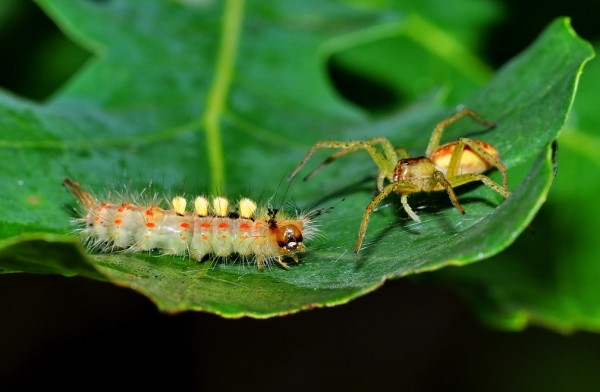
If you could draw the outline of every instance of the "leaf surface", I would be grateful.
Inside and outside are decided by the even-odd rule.
[[[380,119],[371,119],[339,98],[328,84],[319,50],[328,40],[374,25],[386,12],[312,2],[268,2],[243,6],[242,2],[187,4],[162,1],[145,2],[143,8],[134,2],[73,2],[65,0],[39,0],[40,4],[69,35],[97,56],[46,104],[35,104],[4,93],[0,95],[0,147],[5,158],[0,164],[5,177],[0,199],[4,214],[0,222],[0,268],[5,272],[57,273],[106,280],[140,291],[165,311],[203,310],[229,317],[265,317],[342,303],[379,287],[386,279],[484,259],[507,247],[527,225],[544,201],[554,176],[549,144],[555,138],[567,115],[581,67],[593,52],[587,43],[575,36],[566,19],[557,20],[525,52],[506,66],[464,104],[499,125],[488,133],[467,119],[449,129],[444,138],[450,140],[472,134],[497,146],[507,165],[512,196],[506,201],[485,186],[466,187],[458,195],[468,214],[461,216],[443,195],[416,196],[412,202],[424,222],[417,224],[407,219],[394,197],[373,214],[363,249],[356,258],[352,252],[360,220],[374,188],[375,165],[360,153],[342,158],[309,182],[294,180],[289,186],[282,182],[313,143],[319,140],[351,140],[383,135],[415,154],[422,154],[434,124],[454,111],[425,103]],[[318,221],[322,236],[307,244],[310,250],[288,271],[273,266],[263,271],[237,263],[196,263],[188,259],[144,254],[84,254],[76,245],[66,207],[74,202],[59,185],[67,173],[98,195],[127,182],[131,195],[152,181],[152,191],[168,194],[224,193],[230,197],[251,196],[261,203],[293,199],[298,206],[335,207]],[[328,156],[321,152],[313,164]]]

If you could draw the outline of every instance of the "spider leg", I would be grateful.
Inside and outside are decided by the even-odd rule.
[[[432,175],[432,181],[430,189],[433,189],[439,183],[446,191],[452,203],[460,213],[464,214],[465,212],[463,208],[458,201],[458,200],[453,189],[456,185],[451,182],[446,177],[441,171],[435,171]]]
[[[354,147],[343,149],[334,153],[326,159],[316,168],[307,175],[305,176],[303,180],[306,181],[312,178],[327,166],[339,157],[358,150],[362,147],[358,146],[354,146]]]
[[[377,189],[380,193],[383,189],[383,187],[384,181],[386,177],[385,173],[382,171],[380,171],[378,175],[377,182]]]
[[[376,195],[367,207],[364,213],[360,228],[357,242],[355,246],[355,255],[357,255],[360,249],[367,227],[370,216],[374,209],[392,192],[396,190],[403,189],[407,191],[407,193],[413,192],[418,189],[410,182],[401,181],[389,184],[382,189],[380,193]],[[404,197],[405,193],[401,196]],[[409,206],[409,210],[412,211]]]
[[[451,156],[451,158],[446,171],[447,178],[454,178],[458,173],[458,169],[463,155],[465,144],[460,138],[456,144]]]
[[[458,173],[458,167],[460,162],[460,158],[459,154],[462,155],[465,145],[493,166],[499,170],[502,176],[504,189],[508,189],[507,170],[505,166],[500,159],[491,154],[474,141],[467,138],[460,138],[453,153],[447,174],[448,178],[455,177]],[[454,166],[454,171],[452,175],[450,170]],[[458,155],[455,158],[454,154]],[[460,148],[460,152],[457,152]]]
[[[402,159],[407,158],[409,158],[409,155],[405,148],[399,147],[395,147],[394,150],[397,156]]]
[[[458,175],[454,177],[447,179],[453,188],[464,184],[477,181],[481,181],[487,186],[500,194],[505,198],[507,198],[510,196],[510,192],[505,188],[501,186],[488,177],[482,174],[467,173],[467,174]]]
[[[408,203],[408,193],[407,195],[406,193],[401,195],[401,203],[405,211],[415,222],[420,223],[421,221],[419,217],[412,209]]]
[[[485,126],[490,127],[495,126],[495,123],[485,120],[469,108],[464,108],[450,117],[442,120],[436,125],[430,139],[425,155],[429,157],[433,151],[438,147],[444,130],[450,125],[466,116],[469,116],[479,123]]]
[[[352,142],[339,142],[331,141],[333,142],[326,141],[322,142],[318,142],[314,145],[311,148],[304,157],[300,163],[292,172],[288,177],[288,180],[291,180],[302,168],[316,151],[321,148],[330,148],[347,149],[352,146]]]
[[[315,152],[321,148],[335,148],[340,150],[329,157],[318,167],[306,176],[304,180],[308,180],[315,175],[326,166],[341,156],[361,149],[366,151],[372,158],[380,170],[384,172],[384,176],[390,176],[398,159],[395,151],[388,139],[381,137],[377,137],[362,141],[328,141],[318,142],[310,149],[301,162],[288,177],[290,181],[308,161]],[[379,144],[382,146],[383,153],[378,150],[375,146]]]
[[[368,142],[373,145],[380,144],[384,154],[385,158],[389,161],[393,161],[394,165],[398,160],[399,154],[403,159],[404,157],[401,152],[406,155],[406,151],[402,148],[398,147],[394,148],[388,138],[382,137],[373,137],[368,139]]]

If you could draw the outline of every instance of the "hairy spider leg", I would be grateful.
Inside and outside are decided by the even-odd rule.
[[[323,161],[321,164],[308,174],[305,176],[303,180],[306,181],[312,178],[332,162],[338,158],[349,153],[356,151],[362,148],[361,146],[353,146],[355,147],[343,149],[336,152]],[[381,170],[380,173],[384,173]]]
[[[414,184],[404,181],[400,181],[398,182],[394,182],[384,187],[381,192],[374,197],[367,207],[364,213],[360,228],[357,242],[355,246],[354,254],[357,255],[360,249],[367,227],[370,215],[377,206],[393,191],[404,190],[408,193],[417,191],[419,189]],[[403,196],[407,194],[404,192]]]
[[[355,151],[363,149],[371,156],[380,170],[380,176],[382,172],[384,177],[391,177],[395,163],[398,159],[396,151],[389,140],[383,137],[376,137],[363,141],[328,141],[318,142],[312,147],[299,164],[288,177],[290,181],[304,166],[315,152],[321,148],[336,148],[341,150],[333,154],[329,157],[319,166],[305,177],[304,180],[310,179],[325,167],[339,157]],[[381,145],[383,153],[375,147],[378,143]]]
[[[391,176],[381,171],[380,172],[377,179],[377,190],[381,192],[383,188],[384,181],[386,178],[392,182],[394,182],[393,173]],[[410,157],[408,153],[404,148],[400,147],[396,147],[395,146],[394,151],[396,155],[392,158],[396,159],[396,164],[400,159],[405,159]]]
[[[401,147],[395,147],[394,150],[400,159],[409,158],[409,154],[408,154],[407,150]]]
[[[477,181],[481,181],[490,188],[494,190],[504,197],[504,198],[508,198],[510,196],[510,192],[495,182],[487,176],[482,174],[468,173],[466,174],[458,175],[454,177],[447,179],[453,188],[468,183]]]
[[[434,190],[438,183],[445,189],[452,203],[458,211],[462,214],[466,213],[458,201],[458,200],[453,189],[453,186],[449,179],[440,171],[436,170],[432,176],[432,181],[429,190]],[[418,223],[421,220],[416,220]]]
[[[408,195],[420,191],[430,191],[435,189],[439,183],[446,191],[453,205],[463,214],[465,213],[454,192],[451,182],[446,178],[442,172],[436,170],[432,175],[431,181],[427,185],[425,189],[421,189],[413,183],[409,181],[401,181],[393,182],[384,187],[380,193],[370,202],[366,209],[360,226],[359,235],[355,248],[355,255],[359,252],[367,227],[370,215],[373,211],[391,192],[396,191],[401,195],[401,202],[404,209],[409,216],[416,222],[421,222],[420,218],[412,209],[408,203]]]
[[[449,165],[446,174],[448,178],[457,177],[465,146],[467,146],[485,160],[498,169],[501,173],[503,181],[504,193],[499,193],[511,195],[508,191],[507,171],[505,165],[496,157],[491,154],[479,145],[476,141],[466,138],[460,138],[457,143],[451,157]]]
[[[463,108],[452,116],[441,121],[436,125],[432,134],[426,150],[426,156],[430,157],[431,153],[438,147],[444,130],[450,125],[466,116],[469,116],[479,123],[485,126],[490,127],[494,127],[496,123],[485,120],[470,109],[468,108]]]

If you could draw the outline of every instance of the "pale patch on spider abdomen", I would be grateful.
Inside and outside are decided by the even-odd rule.
[[[486,159],[476,152],[471,149],[472,148],[465,144],[456,175],[471,173],[479,174],[485,172],[493,167],[493,163],[488,159]],[[450,142],[436,148],[431,155],[431,160],[442,173],[446,176],[453,153],[459,142]],[[470,140],[491,156],[499,160],[501,159],[499,153],[495,147],[486,142],[478,140]]]

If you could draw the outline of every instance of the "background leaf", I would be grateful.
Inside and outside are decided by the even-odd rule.
[[[68,33],[97,56],[50,101],[41,106],[4,94],[0,98],[2,141],[7,158],[3,163],[7,179],[1,203],[4,210],[2,237],[10,249],[0,263],[4,271],[77,274],[114,281],[146,294],[164,311],[205,310],[232,317],[247,315],[262,317],[344,302],[378,287],[385,279],[439,268],[448,264],[464,264],[493,255],[510,244],[527,225],[543,201],[551,183],[553,166],[547,147],[565,121],[581,66],[592,54],[590,46],[576,37],[564,19],[556,21],[526,52],[506,66],[488,84],[463,102],[500,126],[480,136],[499,148],[509,169],[512,197],[505,202],[483,186],[460,193],[468,214],[460,217],[443,196],[414,200],[425,222],[417,226],[398,213],[395,200],[372,217],[365,247],[357,259],[351,253],[359,221],[372,193],[374,168],[365,156],[341,161],[307,184],[296,181],[284,193],[281,182],[315,141],[326,139],[361,139],[374,135],[386,136],[418,155],[422,152],[434,123],[453,112],[428,102],[376,120],[339,99],[326,81],[319,49],[332,38],[372,26],[389,14],[385,8],[368,11],[343,5],[275,2],[245,9],[215,4],[189,5],[156,1],[144,5],[40,0],[40,3]],[[315,241],[302,263],[288,271],[273,268],[265,272],[237,264],[199,264],[177,258],[114,254],[87,257],[76,251],[64,255],[73,260],[38,267],[46,252],[41,248],[15,262],[16,242],[21,238],[23,250],[50,233],[64,234],[71,230],[64,205],[73,202],[58,185],[67,170],[68,174],[95,191],[133,178],[131,190],[154,179],[155,191],[198,192],[225,192],[231,196],[252,193],[261,201],[282,192],[301,205],[336,206],[320,223],[325,239]],[[476,126],[465,121],[447,132],[447,140],[482,131]]]

